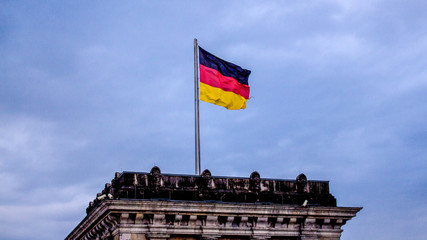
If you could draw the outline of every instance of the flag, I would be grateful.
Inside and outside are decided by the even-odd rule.
[[[222,106],[230,110],[245,109],[250,90],[248,83],[248,78],[251,72],[251,71],[242,68],[232,63],[228,62],[213,55],[199,46],[199,61],[200,83],[200,100]]]

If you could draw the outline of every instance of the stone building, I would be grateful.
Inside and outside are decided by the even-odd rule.
[[[341,227],[362,209],[358,207],[336,207],[336,200],[329,192],[329,182],[308,180],[304,174],[300,174],[295,180],[288,180],[260,178],[259,172],[253,172],[249,178],[225,177],[212,176],[208,169],[200,175],[189,175],[162,174],[158,167],[153,167],[150,173],[134,172],[117,173],[111,183],[107,183],[103,190],[87,208],[87,215],[75,229],[67,236],[66,240],[88,239],[105,240],[182,239],[221,239],[225,240],[250,239],[292,240],[303,239],[340,239],[342,231]]]

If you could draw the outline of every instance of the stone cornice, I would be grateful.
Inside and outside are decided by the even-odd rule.
[[[123,231],[129,231],[147,234],[176,234],[180,235],[193,234],[206,234],[210,235],[237,234],[245,236],[264,235],[279,236],[289,236],[317,234],[320,230],[323,235],[339,236],[341,232],[341,226],[357,214],[362,208],[354,207],[332,207],[310,206],[306,207],[274,204],[269,205],[251,204],[223,203],[186,202],[178,201],[123,200],[122,200],[104,200],[97,208],[86,217],[66,239],[106,239],[101,236],[112,236],[115,229],[120,227]]]

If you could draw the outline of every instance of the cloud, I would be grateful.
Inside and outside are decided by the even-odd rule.
[[[14,192],[14,196],[19,196],[19,202],[3,203],[0,207],[0,221],[2,222],[0,229],[2,232],[2,238],[7,239],[26,239],[33,238],[35,234],[40,238],[64,238],[64,232],[70,231],[78,223],[69,219],[74,218],[78,218],[83,216],[85,207],[92,196],[84,185],[75,185],[73,186],[68,186],[41,188],[36,187],[34,190],[22,190],[18,192]]]
[[[119,170],[149,171],[153,165],[159,165],[163,172],[193,174],[194,161],[193,38],[198,38],[199,44],[216,55],[251,70],[250,84],[252,96],[245,111],[230,111],[205,103],[200,103],[202,166],[210,169],[213,175],[249,176],[255,169],[263,177],[294,178],[303,171],[309,179],[330,180],[331,191],[341,206],[365,206],[364,210],[344,227],[343,239],[404,239],[409,229],[411,239],[421,239],[427,234],[419,223],[424,221],[425,182],[426,110],[426,63],[424,55],[427,49],[425,2],[355,1],[328,0],[299,2],[273,1],[260,3],[256,1],[241,2],[233,1],[177,3],[145,3],[139,2],[117,3],[35,3],[5,2],[0,8],[0,109],[0,181],[5,184],[0,190],[1,229],[14,229],[0,233],[1,239],[49,239],[64,238],[83,217],[86,205]]]
[[[0,119],[0,158],[2,159],[1,166],[3,170],[11,171],[15,167],[19,166],[39,172],[46,172],[62,168],[63,164],[60,154],[68,152],[80,148],[85,147],[85,141],[71,140],[67,140],[57,135],[54,123],[47,121],[39,120],[36,118],[21,116],[12,116]],[[58,149],[57,145],[64,145],[63,149]]]

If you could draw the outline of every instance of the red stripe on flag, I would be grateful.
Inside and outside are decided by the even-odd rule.
[[[219,72],[216,70],[206,67],[203,65],[199,64],[200,78],[200,82],[202,82],[213,87],[219,88],[225,91],[232,92],[237,94],[240,95],[246,99],[249,99],[249,93],[250,89],[248,85],[239,83],[236,79],[232,78],[233,77],[224,76]]]

